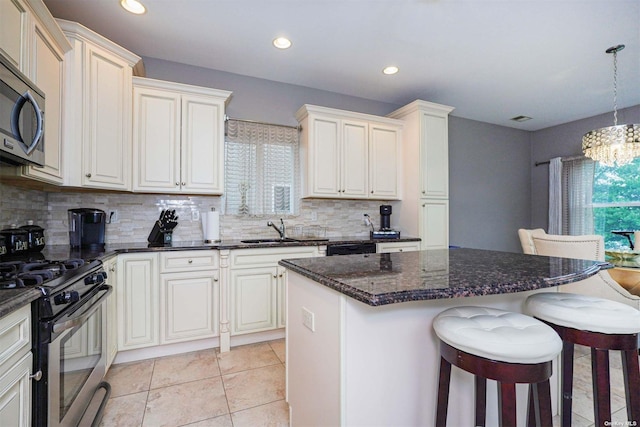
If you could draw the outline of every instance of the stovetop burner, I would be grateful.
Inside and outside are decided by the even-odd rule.
[[[64,275],[70,271],[76,270],[85,265],[84,259],[71,259],[59,261],[45,260],[36,260],[28,259],[26,260],[16,260],[0,262],[0,289],[12,289],[42,285]]]

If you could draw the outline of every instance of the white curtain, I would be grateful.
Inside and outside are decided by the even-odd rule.
[[[592,197],[593,183],[595,164],[591,159],[583,158],[565,159],[562,165],[562,234],[575,235],[594,234]]]
[[[548,226],[548,233],[558,235],[562,234],[562,161],[560,157],[550,159],[549,172],[549,203]]]

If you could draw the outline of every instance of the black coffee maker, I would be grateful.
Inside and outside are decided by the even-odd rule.
[[[390,224],[390,218],[392,211],[392,205],[380,205],[380,209],[381,225],[380,230],[370,232],[370,239],[395,239],[400,238],[400,231],[392,230]]]
[[[88,208],[80,208],[76,209],[68,209],[70,247],[75,248],[96,248],[103,247],[105,243],[106,214],[103,210]]]

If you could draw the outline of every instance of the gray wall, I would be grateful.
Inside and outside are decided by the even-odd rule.
[[[600,115],[536,131],[531,134],[531,147],[532,151],[531,160],[531,204],[532,208],[531,227],[548,229],[548,165],[535,166],[535,162],[543,162],[555,157],[568,157],[581,155],[581,137],[590,130],[613,125],[613,112]],[[618,111],[618,123],[640,123],[640,105]]]
[[[517,237],[517,228],[530,226],[530,145],[528,132],[451,116],[449,128],[450,166],[450,244],[468,247],[520,252],[520,246]],[[226,112],[230,117],[256,120],[288,125],[296,125],[295,113],[304,103],[379,115],[386,115],[400,106],[287,84],[253,78],[151,58],[144,58],[147,77],[234,91]]]
[[[517,228],[528,228],[530,221],[530,170],[528,166],[530,159],[529,132],[451,116],[449,124],[450,210],[450,244],[474,248],[520,252],[521,248],[517,234]]]

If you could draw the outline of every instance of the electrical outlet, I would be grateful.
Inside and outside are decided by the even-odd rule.
[[[192,222],[193,221],[199,221],[200,219],[200,212],[197,210],[193,210],[191,213]]]
[[[118,210],[112,210],[110,211],[109,212],[109,219],[108,223],[112,224],[120,222],[119,221],[119,215]]]
[[[310,311],[306,308],[302,306],[302,321],[303,325],[313,332],[315,332],[315,324],[314,313]]]

